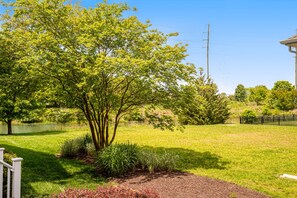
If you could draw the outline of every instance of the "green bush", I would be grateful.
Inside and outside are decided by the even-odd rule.
[[[139,152],[139,165],[140,165],[142,169],[147,170],[151,173],[158,171],[171,171],[175,169],[176,169],[176,163],[178,159],[178,156],[172,152],[162,151],[162,153],[157,153],[150,150],[144,149]]]
[[[3,155],[4,162],[8,163],[8,164],[12,165],[12,158],[17,158],[17,155],[9,151],[5,150],[4,157]],[[6,197],[7,193],[7,168],[2,169],[4,170],[3,181],[3,197]],[[10,185],[11,187],[12,185],[12,179]]]
[[[264,107],[262,111],[262,115],[272,115],[272,112],[270,108],[266,107]]]
[[[242,122],[248,124],[250,124],[254,123],[257,119],[256,113],[254,111],[250,110],[245,110],[241,115]]]
[[[96,164],[97,164],[97,167],[102,174],[109,176],[121,176],[133,170],[136,166],[138,162],[138,147],[134,144],[127,143],[127,144],[121,143],[123,144],[115,144],[105,148],[100,152],[99,152]]]
[[[92,143],[92,140],[89,134],[86,134],[86,135],[74,139],[66,140],[61,147],[61,156],[64,157],[72,158],[77,157],[82,155],[86,155],[89,153],[87,144],[88,145]]]

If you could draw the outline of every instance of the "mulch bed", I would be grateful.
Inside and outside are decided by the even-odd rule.
[[[124,178],[118,178],[111,180],[123,186],[137,190],[146,188],[156,190],[162,198],[225,198],[268,198],[268,196],[252,190],[239,186],[235,184],[219,180],[213,179],[207,177],[197,176],[192,174],[179,172],[164,172],[151,174],[144,172],[136,172]]]

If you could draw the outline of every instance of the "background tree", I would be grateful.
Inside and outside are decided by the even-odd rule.
[[[180,63],[186,56],[186,47],[180,44],[172,46],[167,44],[167,38],[173,35],[166,35],[156,30],[151,30],[149,23],[143,24],[134,16],[123,18],[123,12],[130,9],[126,4],[111,4],[103,3],[94,8],[86,9],[76,5],[67,5],[64,0],[43,0],[39,1],[29,0],[17,0],[14,4],[14,14],[8,22],[21,25],[25,35],[23,39],[28,41],[26,51],[28,55],[23,61],[31,65],[32,69],[52,81],[59,96],[82,110],[88,122],[96,150],[99,150],[109,145],[114,141],[119,123],[122,116],[140,106],[148,104],[161,105],[169,107],[178,92],[181,82],[186,82],[195,69],[192,65],[187,65]]]
[[[271,91],[271,93],[269,97],[269,101],[268,102],[270,107],[273,108],[285,111],[294,109],[297,105],[297,92],[295,88],[290,82],[286,81],[277,81]]]
[[[183,95],[181,96],[180,113],[180,118],[182,123],[187,124],[201,125],[202,124],[214,124],[223,123],[229,118],[230,112],[229,114],[228,99],[225,93],[219,95],[217,86],[210,78],[206,78],[204,74],[202,69],[200,69],[200,72],[197,78],[190,84],[183,87]]]
[[[247,96],[247,92],[245,88],[242,84],[240,84],[236,87],[234,96],[236,101],[242,102],[246,101]]]
[[[263,104],[267,98],[269,94],[269,90],[266,86],[262,85],[259,85],[249,89],[250,93],[248,99],[249,97],[249,101],[254,102],[256,102],[257,105]]]
[[[38,85],[38,81],[27,69],[25,65],[20,62],[22,56],[24,56],[23,52],[24,50],[22,42],[18,39],[18,35],[10,32],[12,29],[2,25],[2,29],[0,32],[0,120],[6,123],[8,128],[7,134],[12,134],[12,121],[16,119],[21,119],[28,115],[30,111],[38,107],[38,104],[35,97],[35,92]]]

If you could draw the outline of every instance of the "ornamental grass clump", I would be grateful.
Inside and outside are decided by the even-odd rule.
[[[122,143],[120,144],[115,144],[105,148],[100,152],[99,151],[97,161],[96,163],[99,170],[103,175],[112,176],[122,176],[130,172],[135,168],[138,163],[138,147],[134,144],[126,143]]]
[[[150,150],[144,149],[139,152],[139,164],[142,170],[147,170],[151,173],[152,173],[160,171],[172,171],[176,169],[176,163],[178,159],[178,155],[174,154],[175,153],[165,151],[165,150],[160,153],[155,152]]]
[[[61,149],[61,157],[63,157],[74,158],[79,156],[86,155],[89,153],[90,153],[91,146],[90,145],[92,142],[92,140],[89,134],[84,135],[84,136],[73,139],[67,140],[62,144]]]

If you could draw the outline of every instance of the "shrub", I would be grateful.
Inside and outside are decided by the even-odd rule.
[[[123,144],[115,144],[105,148],[100,152],[99,152],[97,160],[97,167],[101,173],[102,173],[109,176],[121,176],[125,174],[134,169],[138,162],[138,149],[136,145],[137,144],[125,144],[121,143]]]
[[[176,169],[176,161],[178,160],[178,156],[171,152],[163,151],[161,152],[163,153],[157,153],[150,150],[144,149],[139,152],[139,165],[140,165],[142,169],[147,170],[151,173],[158,171],[171,171],[175,169]]]
[[[138,191],[120,186],[113,186],[109,187],[99,187],[95,190],[81,189],[68,189],[65,191],[57,195],[51,196],[54,198],[72,198],[83,197],[102,198],[112,197],[115,198],[158,198],[160,197],[158,193],[156,191],[149,189],[140,190]]]
[[[250,110],[245,110],[242,114],[241,116],[243,123],[250,124],[254,123],[257,119],[256,113],[254,111]]]
[[[3,158],[5,162],[11,165],[12,163],[12,158],[17,158],[17,155],[9,151],[5,150],[5,152]],[[6,197],[7,193],[7,168],[4,168],[3,183],[3,197]],[[10,184],[12,187],[12,181],[11,179],[11,184]]]
[[[81,155],[87,155],[89,151],[87,145],[92,143],[92,140],[89,134],[86,134],[85,136],[79,137],[75,139],[66,140],[61,147],[61,156],[63,157],[67,157],[72,158],[77,157]]]

